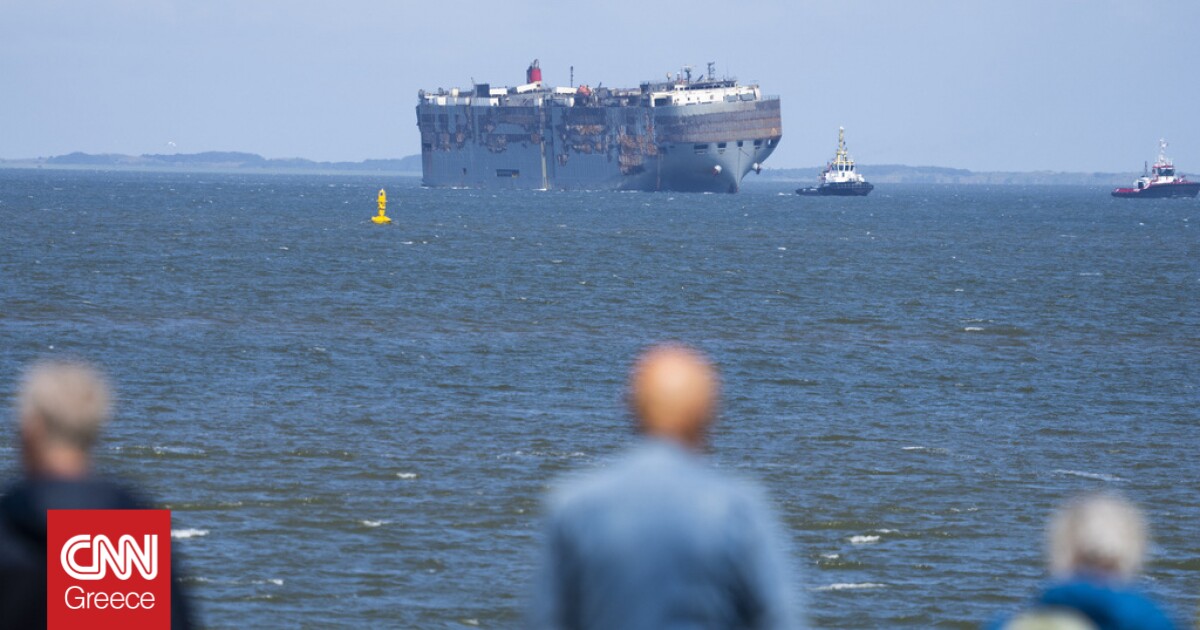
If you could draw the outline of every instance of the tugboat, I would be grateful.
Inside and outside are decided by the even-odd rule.
[[[833,161],[829,162],[819,176],[819,186],[796,189],[796,193],[801,195],[838,196],[866,196],[873,190],[874,186],[866,181],[863,176],[855,171],[855,162],[848,154],[844,138],[844,128],[839,127],[839,141],[837,153]]]
[[[1200,182],[1191,182],[1181,175],[1177,175],[1173,163],[1165,154],[1168,143],[1161,138],[1159,144],[1160,150],[1158,158],[1150,173],[1145,172],[1134,182],[1135,188],[1118,188],[1112,191],[1111,196],[1121,198],[1171,198],[1196,197],[1200,189]]]

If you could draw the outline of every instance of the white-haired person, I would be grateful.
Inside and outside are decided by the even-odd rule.
[[[111,411],[111,394],[106,379],[95,369],[83,363],[56,361],[37,364],[26,373],[17,396],[18,431],[24,474],[0,496],[0,628],[39,628],[47,625],[47,509],[142,509],[147,505],[122,486],[100,477],[93,470],[92,450]],[[191,628],[190,605],[179,584],[180,568],[172,566],[171,628]]]
[[[1114,493],[1096,493],[1074,499],[1058,509],[1049,524],[1047,554],[1052,581],[1028,611],[996,626],[1005,630],[1057,630],[1094,628],[1100,630],[1172,630],[1176,627],[1168,616],[1155,602],[1135,588],[1134,583],[1142,567],[1148,543],[1147,525],[1142,512],[1131,502]]]

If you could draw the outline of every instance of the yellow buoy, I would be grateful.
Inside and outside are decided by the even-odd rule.
[[[385,215],[387,200],[385,190],[381,189],[379,192],[377,199],[378,203],[378,214],[372,218],[372,221],[377,224],[386,224],[391,223],[391,219]]]

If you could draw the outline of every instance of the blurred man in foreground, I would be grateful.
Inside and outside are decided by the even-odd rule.
[[[18,395],[17,408],[21,449],[26,477],[10,487],[0,499],[0,628],[45,628],[47,621],[47,509],[139,509],[146,507],[121,487],[93,476],[90,452],[110,414],[111,397],[108,385],[98,372],[83,364],[56,362],[37,365],[27,373]],[[173,629],[190,627],[188,606],[176,579],[172,585],[171,609]]]
[[[1175,626],[1154,602],[1131,586],[1140,571],[1147,545],[1146,523],[1138,508],[1123,498],[1110,494],[1096,494],[1072,501],[1058,511],[1050,523],[1048,555],[1051,572],[1055,581],[1040,595],[1033,609],[1000,626],[1005,630],[1020,630],[1026,628],[1097,628],[1101,630],[1172,630]]]
[[[758,492],[732,481],[706,465],[701,454],[716,410],[718,379],[710,363],[692,349],[662,345],[644,354],[633,369],[629,400],[645,442],[613,466],[566,488],[550,501],[545,562],[535,595],[533,622],[537,628],[653,629],[668,628],[792,628],[784,567],[786,557],[777,540],[776,525]]]

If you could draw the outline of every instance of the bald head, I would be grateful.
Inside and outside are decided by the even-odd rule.
[[[81,466],[86,468],[87,452],[95,442],[102,426],[109,416],[111,395],[106,380],[95,369],[81,363],[71,362],[48,362],[35,365],[25,375],[18,398],[18,407],[27,466],[34,472],[76,474]]]
[[[644,353],[635,364],[631,377],[630,390],[630,402],[642,432],[648,435],[674,441],[692,448],[699,448],[704,444],[706,432],[714,417],[719,386],[715,370],[705,357],[693,349],[678,345],[656,346]]]

